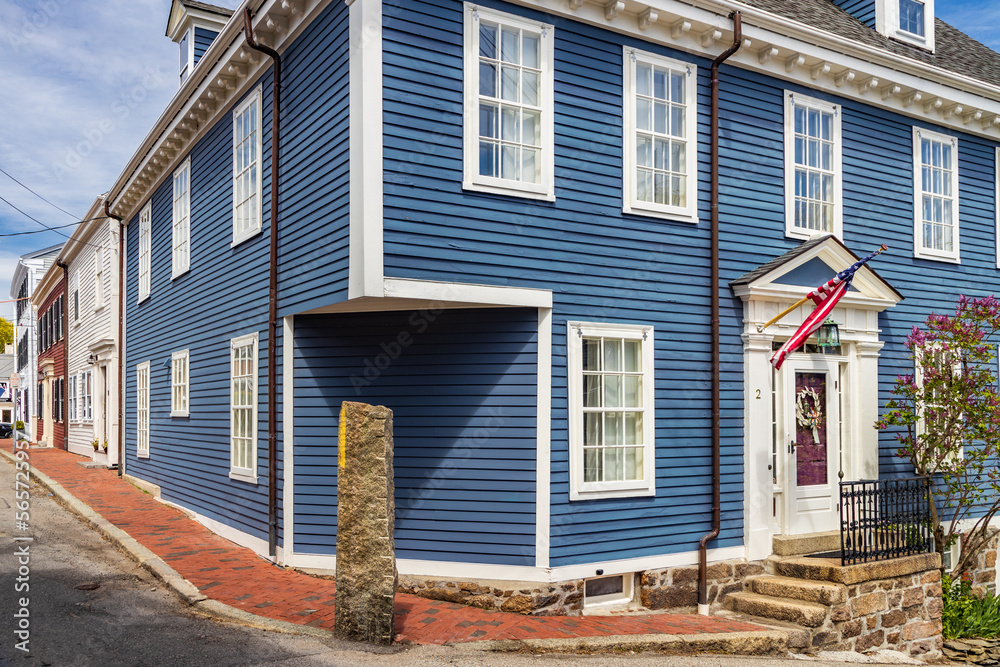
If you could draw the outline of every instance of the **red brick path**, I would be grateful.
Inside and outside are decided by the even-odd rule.
[[[250,551],[217,535],[179,511],[161,503],[117,477],[115,472],[102,469],[87,470],[76,464],[84,458],[61,450],[30,450],[30,464],[64,486],[66,490],[148,548],[201,590],[209,598],[269,618],[332,630],[334,625],[334,582],[279,568]],[[762,629],[746,623],[719,618],[680,614],[619,617],[535,617],[483,610],[445,602],[433,601],[410,595],[396,595],[396,639],[423,644],[436,644],[481,640],[652,634],[687,634],[750,631]],[[11,440],[0,441],[5,451],[11,451]]]

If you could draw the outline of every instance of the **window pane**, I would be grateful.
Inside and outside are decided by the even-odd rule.
[[[601,413],[586,413],[584,416],[584,446],[599,446],[602,442],[602,426]]]
[[[620,339],[605,339],[604,344],[604,371],[622,371],[622,359],[623,341]]]
[[[520,34],[519,30],[507,28],[502,28],[501,55],[501,60],[508,63],[514,63],[516,64],[520,62],[520,58],[519,54],[520,50],[519,40]]]
[[[599,449],[584,449],[584,482],[594,482],[603,481],[603,458]]]
[[[583,371],[600,371],[601,354],[600,349],[600,339],[584,338],[582,342],[583,350]]]
[[[623,407],[622,398],[622,376],[615,374],[604,375],[605,389],[605,407]]]
[[[479,73],[480,81],[479,87],[480,95],[493,98],[498,97],[497,90],[497,69],[496,65],[489,63],[480,63],[480,69]]]
[[[667,111],[668,105],[661,103],[654,103],[654,124],[653,128],[656,133],[665,134],[668,132],[668,116]]]
[[[652,109],[652,105],[650,101],[645,99],[636,99],[636,125],[638,130],[649,131],[652,129],[651,119]]]
[[[623,407],[642,407],[641,403],[642,385],[642,380],[641,376],[635,375],[623,376],[624,388],[624,398]]]
[[[668,99],[667,94],[667,83],[668,73],[667,71],[657,68],[653,72],[653,96],[658,99],[663,100]]]
[[[629,372],[637,372],[641,371],[641,341],[624,341],[624,371]]]
[[[685,111],[684,107],[673,105],[671,109],[670,132],[673,136],[682,138],[686,137],[685,115]]]
[[[501,100],[513,102],[520,102],[519,95],[519,69],[515,67],[503,66],[501,72]]]
[[[652,92],[651,81],[652,73],[652,69],[650,65],[642,63],[636,63],[636,89],[638,95],[647,96],[651,96]]]
[[[610,448],[604,450],[605,458],[605,481],[618,481],[622,480],[622,450],[619,448]]]
[[[539,74],[536,72],[524,71],[522,81],[522,102],[527,105],[540,106],[539,95]]]
[[[601,375],[584,375],[583,379],[584,387],[584,397],[583,406],[587,408],[592,407],[602,407]]]
[[[671,93],[670,98],[674,103],[681,104],[685,104],[685,88],[684,84],[685,76],[679,73],[671,73]]]
[[[540,68],[540,37],[534,34],[524,33],[522,37],[522,65],[526,67],[536,68]]]

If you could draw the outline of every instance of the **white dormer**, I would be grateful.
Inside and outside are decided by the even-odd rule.
[[[893,39],[920,47],[933,52],[935,47],[934,32],[934,0],[876,0],[876,28],[878,32]]]
[[[166,35],[179,46],[179,75],[181,84],[186,80],[204,52],[229,20],[234,11],[194,0],[172,0],[166,31]]]

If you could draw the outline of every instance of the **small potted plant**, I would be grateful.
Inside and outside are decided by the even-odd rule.
[[[108,442],[106,439],[102,442],[101,447],[104,453],[106,454],[108,450]]]
[[[100,443],[98,439],[94,439],[91,444],[92,444],[93,449],[96,453],[98,451],[100,447]]]

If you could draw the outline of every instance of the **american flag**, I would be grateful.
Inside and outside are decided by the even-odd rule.
[[[772,356],[770,361],[776,369],[780,369],[788,354],[799,348],[825,321],[843,295],[849,289],[856,271],[867,262],[888,248],[884,244],[879,250],[860,260],[848,268],[838,273],[835,277],[809,293],[806,297],[815,303],[816,307],[795,332],[788,341],[781,346]]]

